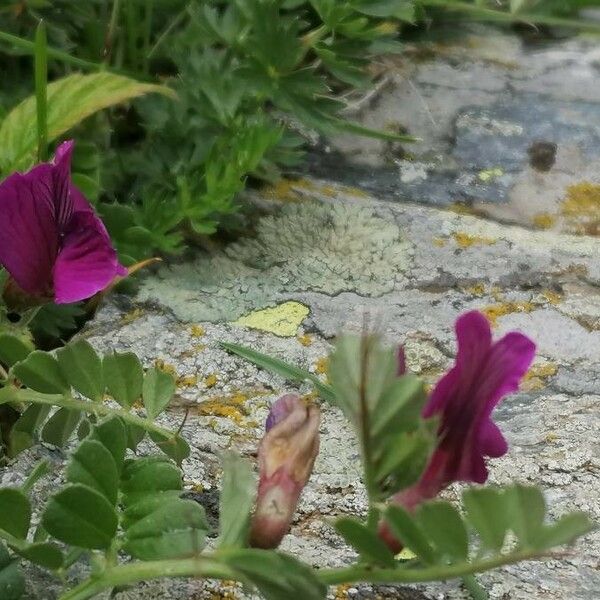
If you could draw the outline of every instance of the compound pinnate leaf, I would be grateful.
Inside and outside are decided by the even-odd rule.
[[[126,463],[122,477],[121,489],[125,495],[124,500],[125,506],[133,505],[146,496],[161,491],[182,489],[182,478],[181,471],[173,464],[162,456],[151,456]]]
[[[130,352],[120,353],[114,353],[106,355],[103,360],[104,374],[107,388],[109,393],[119,404],[125,408],[131,407],[136,400],[140,398],[142,392],[143,378],[143,369],[141,363],[136,355]]]
[[[468,521],[478,533],[483,547],[498,552],[503,546],[509,523],[507,517],[506,497],[503,490],[487,487],[485,488],[471,488],[464,491],[462,497]]]
[[[110,546],[117,530],[118,520],[117,513],[105,497],[93,489],[82,484],[72,484],[65,487],[51,498],[42,516],[42,525],[48,533],[57,539],[73,546],[90,549],[105,549]]]
[[[90,439],[98,440],[111,454],[119,474],[122,470],[127,444],[127,432],[126,427],[122,420],[118,417],[113,416],[106,419],[93,427],[90,434]]]
[[[4,333],[5,334],[0,334],[0,361],[9,367],[11,367],[18,362],[23,360],[35,349],[31,341],[18,336]]]
[[[21,548],[15,550],[20,556],[40,566],[53,570],[58,570],[63,565],[64,557],[59,547],[52,543],[44,542],[28,544]]]
[[[19,539],[25,539],[29,530],[31,515],[31,507],[29,499],[21,490],[13,488],[2,488],[0,491],[0,529]]]
[[[104,394],[105,386],[101,359],[93,348],[85,339],[70,343],[57,352],[57,358],[63,378],[77,391],[86,397],[94,401],[100,401]]]
[[[182,461],[190,455],[190,449],[189,445],[183,437],[175,433],[164,434],[159,432],[151,431],[149,434],[152,440],[160,449],[164,453],[175,461],[179,465],[181,465]]]
[[[72,483],[81,483],[95,490],[104,496],[111,505],[115,505],[117,499],[119,480],[118,470],[111,452],[98,441],[85,438],[79,445],[72,455],[66,472],[67,480]]]
[[[42,439],[46,442],[62,448],[66,445],[81,420],[81,415],[80,411],[63,408],[59,408],[50,418],[43,427],[41,435]]]
[[[26,359],[16,364],[12,370],[13,374],[26,386],[38,392],[50,394],[61,394],[70,390],[69,386],[61,371],[57,360],[49,354],[41,351],[35,351],[28,355]]]
[[[11,558],[4,544],[0,541],[0,597],[3,600],[19,600],[25,592],[25,580],[20,568],[18,561]]]
[[[573,543],[578,537],[582,536],[596,528],[594,524],[586,514],[582,512],[575,512],[563,516],[555,523],[544,527],[539,538],[538,543],[540,549],[549,549],[554,547]]]
[[[507,500],[508,518],[511,528],[519,540],[519,544],[522,548],[535,547],[538,545],[542,532],[546,510],[545,500],[542,493],[537,487],[521,485],[516,485],[505,491]]]
[[[171,375],[153,367],[147,371],[144,377],[142,394],[144,405],[149,417],[153,419],[161,413],[168,405],[176,389],[175,380]]]
[[[416,521],[407,511],[400,507],[392,505],[388,507],[385,514],[385,518],[389,525],[395,537],[402,542],[403,545],[411,550],[426,564],[435,564],[438,560],[438,556],[431,544],[430,540]]]

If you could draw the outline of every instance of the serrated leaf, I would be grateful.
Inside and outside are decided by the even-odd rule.
[[[249,462],[232,452],[226,452],[222,458],[223,474],[220,497],[219,528],[219,535],[218,544],[219,548],[229,548],[244,547],[247,542],[250,514],[252,510],[256,494],[256,484],[252,468]]]
[[[24,540],[27,536],[29,530],[31,515],[31,506],[28,497],[21,490],[14,488],[2,488],[0,491],[0,528],[8,533],[18,539]]]
[[[0,597],[3,600],[19,600],[25,592],[25,580],[19,565],[19,562],[11,558],[4,544],[0,540]]]
[[[420,526],[408,512],[399,506],[390,505],[387,509],[385,514],[385,518],[393,534],[404,546],[409,548],[426,564],[433,564],[437,562],[438,558],[434,549]]]
[[[246,549],[228,552],[225,559],[229,566],[255,585],[264,597],[268,600],[288,600],[292,598],[306,600],[322,600],[326,598],[327,588],[317,578],[313,569],[290,556],[272,551],[255,549]]]
[[[70,343],[57,352],[57,358],[63,378],[77,391],[86,397],[94,401],[99,401],[103,398],[105,387],[101,359],[91,345],[85,339]]]
[[[142,393],[143,377],[143,369],[141,363],[136,355],[130,352],[120,353],[107,354],[103,359],[104,375],[107,388],[109,393],[119,404],[125,408],[131,407],[135,401],[139,399]]]
[[[94,113],[151,92],[156,92],[173,96],[172,92],[164,86],[138,82],[132,79],[104,71],[85,75],[77,74],[69,75],[47,85],[47,108],[48,142],[53,141]],[[7,173],[18,170],[23,172],[35,162],[37,138],[35,97],[31,96],[15,107],[4,119],[0,125],[0,171]]]
[[[419,522],[428,538],[434,544],[438,554],[443,556],[454,562],[466,561],[468,554],[468,536],[464,522],[457,510],[447,502],[435,501],[437,502],[428,502],[420,506],[417,513]]]
[[[42,523],[47,532],[57,539],[70,545],[88,549],[105,549],[110,546],[117,530],[118,520],[117,513],[105,497],[96,491],[82,484],[70,484],[50,498],[42,517]]]
[[[61,448],[65,446],[73,434],[81,419],[80,411],[63,408],[59,408],[48,420],[42,430],[41,437],[43,441]]]
[[[11,367],[16,363],[22,361],[34,350],[34,346],[30,341],[18,336],[5,333],[0,335],[0,362],[4,363],[6,366]]]
[[[190,447],[186,440],[181,436],[175,433],[164,434],[150,430],[149,435],[152,440],[160,449],[164,453],[175,461],[179,466],[190,454]]]
[[[144,405],[149,416],[152,420],[161,413],[168,405],[176,390],[175,380],[171,375],[154,367],[147,370],[144,377],[142,394]]]
[[[183,558],[198,555],[203,548],[208,527],[203,507],[194,501],[177,499],[162,506],[145,517],[131,525],[126,531],[124,549],[135,558],[142,560],[153,560]]]
[[[37,350],[28,355],[26,359],[14,365],[12,371],[15,377],[19,379],[24,385],[38,392],[52,394],[61,394],[67,392],[70,388],[61,371],[57,361],[51,354]]]
[[[90,439],[98,440],[111,454],[119,474],[123,467],[123,463],[127,445],[127,436],[126,427],[122,420],[118,417],[112,416],[95,425],[91,431]]]
[[[335,521],[335,528],[344,538],[346,542],[353,546],[359,553],[363,560],[369,563],[373,563],[392,568],[395,564],[394,556],[383,541],[380,539],[376,533],[366,527],[355,519],[349,518],[341,518]]]
[[[48,569],[57,570],[63,565],[64,557],[59,547],[53,543],[43,542],[24,545],[22,548],[14,548],[14,551],[27,560]]]
[[[86,439],[80,443],[71,456],[66,472],[67,480],[71,483],[81,483],[101,493],[112,505],[116,504],[119,480],[118,470],[111,452],[97,440]]]
[[[483,547],[494,551],[500,551],[503,546],[506,532],[509,527],[506,506],[506,498],[502,490],[486,487],[488,488],[471,488],[464,491],[462,497],[468,520],[479,535]]]

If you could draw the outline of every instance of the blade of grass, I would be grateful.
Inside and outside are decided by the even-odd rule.
[[[44,21],[40,20],[36,30],[35,39],[34,73],[35,81],[36,106],[37,122],[37,139],[38,141],[37,152],[38,162],[44,162],[47,158],[48,137],[47,114],[47,44],[46,27]]]
[[[245,359],[259,367],[281,376],[287,379],[301,383],[308,382],[312,383],[322,399],[333,403],[334,395],[332,387],[320,381],[318,377],[308,371],[286,362],[238,344],[226,342],[220,342],[221,347],[228,351],[237,355]]]

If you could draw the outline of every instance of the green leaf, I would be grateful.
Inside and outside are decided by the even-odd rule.
[[[26,338],[4,333],[5,334],[0,334],[0,362],[4,363],[6,366],[11,367],[16,363],[24,360],[34,349],[34,347],[30,340],[26,339]]]
[[[28,355],[26,359],[16,364],[12,370],[13,374],[26,386],[38,392],[50,394],[60,394],[69,391],[69,385],[63,376],[56,359],[48,353],[37,350]]]
[[[228,565],[246,579],[253,583],[267,600],[288,600],[292,599],[313,600],[322,600],[326,598],[327,588],[317,578],[313,569],[290,556],[272,551],[255,549],[244,549],[227,553],[224,558]]]
[[[125,465],[122,477],[121,488],[125,496],[124,503],[126,507],[134,504],[149,494],[161,491],[182,489],[182,478],[181,471],[173,464],[162,456],[152,456],[132,461],[128,461]]]
[[[82,441],[72,455],[66,473],[67,480],[72,483],[81,483],[101,493],[112,505],[116,504],[119,480],[118,470],[111,452],[96,440],[87,439]]]
[[[435,501],[437,502],[428,502],[420,506],[417,513],[418,519],[425,533],[435,546],[438,554],[442,555],[454,562],[461,562],[466,560],[468,556],[468,536],[464,522],[457,510],[447,502]]]
[[[51,498],[42,516],[42,524],[49,534],[61,541],[71,545],[89,549],[105,549],[110,546],[117,531],[118,519],[117,514],[106,498],[96,491],[82,484],[73,484],[65,487]]]
[[[256,483],[252,468],[249,462],[232,452],[226,452],[222,458],[223,474],[220,497],[219,528],[219,537],[218,544],[219,548],[235,548],[244,547],[247,542],[250,514],[253,508],[256,495]]]
[[[107,418],[101,422],[95,425],[91,431],[90,439],[99,441],[111,454],[119,474],[123,467],[124,458],[127,446],[127,432],[125,424],[119,417],[114,416]]]
[[[57,570],[61,568],[63,564],[64,558],[63,554],[58,546],[52,543],[46,542],[25,544],[22,548],[13,548],[15,552],[29,561],[48,569]]]
[[[84,396],[94,401],[102,400],[105,388],[101,359],[91,345],[85,340],[79,340],[68,344],[57,352],[57,357],[60,369],[64,378],[73,388]]]
[[[139,498],[134,504],[128,504],[123,513],[123,527],[128,528],[134,523],[146,517],[158,509],[162,506],[180,498],[181,490],[166,490],[162,491],[155,491],[146,493],[138,497]]]
[[[138,82],[132,79],[104,71],[88,75],[74,74],[55,81],[47,86],[47,108],[48,142],[55,140],[94,113],[104,109],[133,99],[147,93],[156,92],[173,96],[172,92],[164,86]],[[15,107],[5,118],[0,125],[0,171],[7,173],[18,170],[22,171],[28,169],[35,160],[37,139],[36,112],[35,96],[31,96]]]
[[[544,527],[539,538],[538,543],[540,549],[549,549],[555,547],[573,543],[579,537],[597,528],[597,527],[584,512],[574,512],[563,516],[556,523]]]
[[[142,395],[145,408],[150,418],[153,419],[161,413],[168,405],[176,390],[175,380],[171,375],[154,367],[147,370],[144,377]]]
[[[275,358],[239,344],[227,342],[219,342],[224,349],[241,357],[261,368],[276,374],[286,379],[300,383],[308,381],[313,384],[321,397],[325,400],[332,402],[334,398],[333,389],[328,385],[323,383],[313,374],[305,370],[290,364],[280,359]]]
[[[175,433],[169,434],[164,434],[153,431],[149,432],[150,437],[159,448],[163,452],[172,459],[179,465],[190,455],[190,447],[186,440],[181,436]]]
[[[35,442],[35,435],[38,430],[47,417],[51,409],[49,406],[37,405],[29,405],[13,426],[10,432],[9,445],[9,453],[12,458],[27,448],[31,447]]]
[[[384,542],[379,538],[377,534],[355,519],[351,518],[341,518],[335,521],[335,529],[343,536],[345,540],[357,550],[364,561],[368,563],[373,563],[392,568],[395,564],[394,556]]]
[[[25,580],[20,568],[18,561],[11,558],[4,544],[0,541],[0,597],[3,600],[19,600],[25,592]]]
[[[438,558],[434,549],[419,524],[409,515],[407,511],[398,506],[391,505],[387,508],[385,517],[393,534],[403,545],[411,550],[426,564],[432,564],[436,563]]]
[[[78,411],[64,408],[60,408],[53,414],[44,426],[42,430],[41,437],[43,441],[61,448],[65,446],[76,429],[81,419],[81,413]]]
[[[147,433],[145,429],[140,426],[135,425],[128,422],[126,426],[127,442],[127,447],[134,451],[136,451],[138,444],[143,440]]]
[[[483,547],[494,551],[500,551],[503,546],[506,533],[509,526],[506,504],[506,496],[502,490],[488,487],[484,488],[469,488],[464,491],[462,497],[468,521],[475,529],[480,536]]]
[[[143,381],[143,369],[141,363],[136,355],[130,352],[120,353],[116,353],[105,355],[103,362],[105,379],[108,391],[113,398],[124,408],[129,408],[141,396]]]
[[[26,538],[29,530],[31,515],[31,508],[29,499],[21,490],[13,488],[2,488],[0,491],[0,528],[16,538],[23,540]]]
[[[142,560],[155,560],[181,558],[194,556],[199,554],[204,546],[208,525],[203,507],[193,500],[185,500],[177,499],[162,506],[145,517],[131,525],[126,531],[124,549],[135,558]]]
[[[519,541],[519,545],[524,548],[531,547],[536,547],[539,541],[542,531],[546,509],[545,501],[542,493],[537,487],[520,485],[516,485],[506,491],[508,502],[508,520],[512,529]]]

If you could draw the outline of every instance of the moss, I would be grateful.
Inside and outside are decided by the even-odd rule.
[[[491,238],[476,236],[474,236],[464,232],[455,232],[453,236],[459,248],[465,249],[474,246],[491,245],[495,244],[498,240]]]
[[[156,277],[145,279],[138,294],[141,300],[154,300],[171,310],[183,321],[232,321],[257,309],[273,306],[297,292],[311,291],[334,295],[346,291],[352,291],[364,296],[379,296],[393,290],[403,281],[412,261],[412,246],[403,239],[397,225],[374,214],[372,209],[354,204],[324,205],[313,201],[300,204],[284,204],[276,214],[262,218],[258,223],[255,237],[243,239],[210,256],[203,255],[193,262],[162,268]]]
[[[304,319],[309,315],[310,311],[308,307],[298,302],[293,301],[289,301],[270,308],[256,310],[234,321],[233,324],[275,334],[281,337],[292,337],[296,335],[299,327]]]

